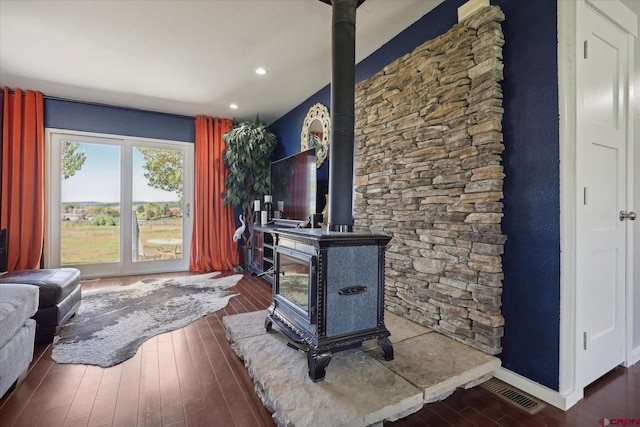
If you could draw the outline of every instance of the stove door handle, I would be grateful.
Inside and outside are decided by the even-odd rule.
[[[367,290],[367,286],[357,285],[355,286],[347,287],[339,289],[338,292],[339,295],[353,295],[363,293]]]

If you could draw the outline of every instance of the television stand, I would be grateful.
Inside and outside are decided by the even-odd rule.
[[[253,225],[250,262],[248,264],[249,273],[263,278],[273,285],[274,281],[274,237],[273,232],[276,227],[270,226]]]
[[[253,224],[251,248],[252,248],[250,260],[248,264],[248,271],[249,273],[263,278],[273,285],[274,283],[274,272],[275,263],[274,259],[276,235],[279,230],[294,230],[305,221],[285,219],[275,219],[267,225]]]

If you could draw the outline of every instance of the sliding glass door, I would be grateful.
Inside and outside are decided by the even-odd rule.
[[[81,269],[84,277],[88,277],[186,270],[188,266],[191,229],[190,211],[193,183],[193,144],[141,139],[108,137],[84,133],[75,133],[51,130],[48,134],[49,154],[49,199],[48,240],[46,258],[48,266],[73,266]]]

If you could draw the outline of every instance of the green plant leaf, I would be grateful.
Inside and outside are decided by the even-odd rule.
[[[223,136],[226,146],[222,158],[229,170],[229,174],[225,180],[225,203],[243,207],[245,219],[248,219],[246,212],[251,212],[253,200],[260,199],[269,192],[269,185],[270,159],[276,144],[276,136],[266,129],[266,124],[257,120],[235,123],[232,129]]]

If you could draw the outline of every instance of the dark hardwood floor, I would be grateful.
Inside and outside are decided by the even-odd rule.
[[[265,309],[270,304],[271,288],[264,280],[246,275],[235,288],[241,295],[232,299],[225,309],[204,317],[184,328],[152,338],[143,345],[134,357],[119,365],[106,369],[91,366],[58,364],[51,359],[51,345],[36,345],[34,361],[24,382],[0,399],[0,426],[173,426],[274,426],[271,415],[262,405],[254,390],[252,382],[242,361],[235,355],[226,339],[222,319],[226,315]],[[629,369],[617,368],[585,391],[585,398],[565,413],[549,405],[533,416],[502,401],[482,388],[459,390],[443,401],[427,405],[419,412],[396,422],[384,425],[402,427],[431,426],[598,426],[598,419],[640,418],[640,363]],[[83,281],[83,293],[106,287],[129,285],[144,276],[130,276]],[[186,274],[181,272],[159,275],[165,277]]]
[[[580,427],[599,426],[599,419],[606,418],[611,420],[624,419],[634,419],[634,425],[640,425],[640,362],[628,369],[618,367],[585,389],[585,397],[566,412],[549,405],[533,416],[522,410],[502,401],[486,390],[478,387],[466,390],[458,389],[453,395],[442,401],[426,405],[418,412],[396,422],[384,425],[397,427],[454,426],[528,426],[532,427],[557,426]]]

